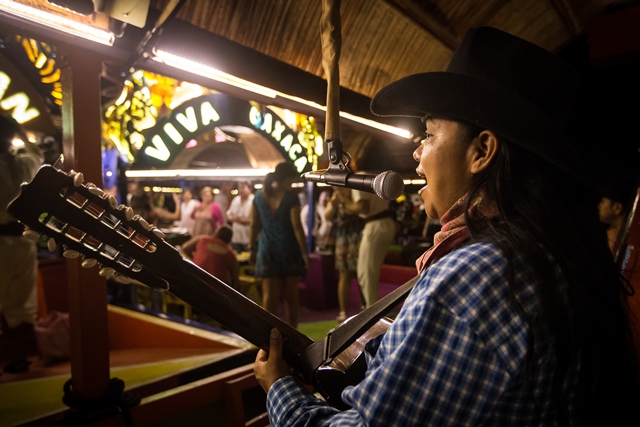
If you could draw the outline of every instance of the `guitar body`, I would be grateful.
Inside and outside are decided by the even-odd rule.
[[[51,166],[43,166],[30,183],[22,186],[21,193],[8,207],[8,212],[29,228],[24,235],[44,234],[65,246],[65,257],[83,256],[83,267],[98,266],[102,275],[122,283],[136,283],[167,291],[209,316],[258,347],[268,349],[271,328],[277,328],[283,336],[283,357],[302,381],[316,388],[331,405],[344,408],[339,394],[345,386],[357,384],[364,376],[366,365],[363,352],[367,341],[385,331],[390,322],[382,321],[336,357],[328,358],[326,340],[316,342],[262,308],[251,300],[181,256],[177,250],[163,239],[164,233],[132,214],[131,208],[117,204],[116,200],[92,184],[82,184],[82,174],[63,172]]]
[[[345,408],[340,396],[342,391],[348,386],[355,385],[363,380],[367,369],[366,359],[364,353],[366,344],[373,339],[386,332],[391,324],[391,320],[387,318],[379,319],[379,321],[344,351],[334,358],[327,364],[321,366],[316,370],[315,374],[319,390],[326,400],[339,409]]]

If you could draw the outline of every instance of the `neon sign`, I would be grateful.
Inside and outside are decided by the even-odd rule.
[[[292,162],[300,173],[309,170],[311,166],[307,154],[307,149],[300,144],[296,133],[290,128],[272,111],[267,108],[259,109],[255,104],[219,93],[214,93],[192,99],[175,108],[167,118],[161,120],[153,127],[143,132],[145,142],[134,164],[134,168],[154,167],[167,168],[174,157],[184,149],[185,143],[199,135],[220,126],[229,125],[243,126],[252,128],[272,143],[284,157]]]
[[[291,131],[287,132],[288,128],[277,116],[270,112],[261,113],[255,106],[251,106],[249,113],[249,121],[256,129],[265,133],[271,136],[287,154],[288,158],[293,162],[298,172],[302,173],[307,166],[308,162],[306,155],[306,151],[298,142],[294,140],[294,136]]]
[[[16,40],[21,44],[29,60],[38,71],[41,83],[48,86],[50,90],[49,94],[54,104],[58,106],[62,106],[62,85],[60,81],[61,75],[61,71],[56,62],[55,55],[51,47],[45,43],[37,41],[33,39],[16,36]]]
[[[4,96],[11,83],[11,79],[8,74],[0,70],[0,108],[7,110],[13,110],[11,115],[18,123],[22,124],[39,116],[41,111],[34,107],[29,107],[30,103],[29,97],[23,92],[17,92],[5,98]]]
[[[184,112],[180,112],[174,116],[176,121],[181,125],[183,130],[190,134],[198,132],[199,126],[206,127],[210,124],[220,121],[220,116],[210,102],[206,101],[200,105],[199,121],[196,115],[195,108],[192,106],[187,107]],[[171,157],[171,153],[161,134],[154,134],[151,140],[152,145],[144,147],[144,154],[162,161],[167,161]],[[175,124],[170,121],[161,126],[165,135],[177,146],[181,145],[185,138],[181,132],[176,128]]]

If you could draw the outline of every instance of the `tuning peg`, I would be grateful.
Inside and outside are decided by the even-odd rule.
[[[39,233],[34,230],[29,229],[25,229],[23,232],[23,236],[35,242],[37,242],[40,238],[40,233]]]
[[[164,237],[165,239],[165,233],[160,230],[160,229],[153,227],[151,230],[156,236],[163,239]]]
[[[140,217],[138,219],[139,224],[144,228],[146,229],[144,230],[149,230],[151,226],[150,225],[144,218]]]
[[[104,194],[103,190],[95,186],[88,187],[88,189],[92,194],[99,196],[101,196]]]
[[[110,194],[107,198],[107,200],[112,209],[116,209],[118,205],[117,206],[117,201],[115,197],[111,195]]]
[[[81,186],[84,180],[84,177],[82,173],[75,173],[73,176],[73,182],[75,187],[77,187]]]
[[[134,218],[134,212],[132,208],[130,207],[126,207],[124,211],[126,219],[130,221]]]
[[[87,268],[91,268],[95,266],[98,263],[96,259],[89,258],[82,261],[82,267]]]
[[[47,243],[48,250],[51,252],[53,252],[55,251],[57,246],[54,238],[50,238]]]
[[[123,284],[127,284],[131,283],[131,279],[128,277],[124,275],[120,274],[116,274],[115,276],[115,280],[119,283]]]
[[[73,250],[68,249],[63,252],[63,256],[66,258],[73,259],[78,258],[80,255],[80,253],[74,250]]]
[[[134,216],[133,209],[123,204],[121,204],[118,206],[118,210],[123,211],[127,220],[131,220],[133,217]]]
[[[109,277],[114,275],[115,271],[113,268],[109,267],[103,267],[105,268],[101,268],[99,272],[99,275],[105,277]]]

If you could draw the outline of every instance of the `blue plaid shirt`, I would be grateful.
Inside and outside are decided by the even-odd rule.
[[[355,387],[349,387],[342,392],[342,399],[353,408],[340,412],[312,394],[290,376],[278,380],[268,392],[267,405],[272,426],[357,426],[489,426],[554,425],[558,423],[551,391],[552,374],[558,365],[543,325],[533,320],[533,329],[527,326],[510,298],[507,286],[506,259],[493,244],[476,243],[457,249],[439,260],[424,272],[388,332],[369,344],[375,355],[368,358],[368,369],[365,379]],[[577,416],[575,406],[579,367],[579,355],[574,351],[561,393],[565,399],[561,405],[573,425]],[[532,315],[539,312],[539,300],[533,295],[532,276],[516,264],[514,281],[518,284],[516,298]],[[534,335],[534,354],[531,361],[535,368],[526,381],[524,371],[529,333]],[[558,270],[556,274],[562,289],[566,289],[566,283]]]

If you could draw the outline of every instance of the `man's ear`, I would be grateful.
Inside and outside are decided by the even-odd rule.
[[[490,164],[497,154],[500,142],[496,135],[492,131],[484,130],[475,138],[471,141],[469,153],[470,157],[470,173],[477,174],[486,169]]]
[[[619,202],[613,202],[612,205],[612,209],[616,215],[621,215],[623,211],[623,204]]]

